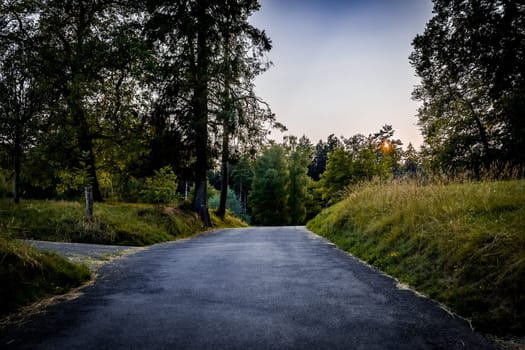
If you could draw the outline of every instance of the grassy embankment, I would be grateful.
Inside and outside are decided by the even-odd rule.
[[[366,261],[430,297],[443,303],[459,314],[471,320],[474,327],[489,333],[522,335],[525,331],[525,181],[507,181],[454,184],[437,184],[422,186],[407,183],[374,185],[365,185],[348,195],[346,199],[329,208],[308,223],[308,228],[328,238],[341,248]]]
[[[72,288],[80,285],[91,278],[91,274],[85,266],[75,265],[55,254],[39,252],[22,242],[14,239],[33,239],[68,242],[78,242],[141,246],[188,237],[205,230],[197,216],[184,210],[146,204],[96,203],[93,220],[86,222],[83,217],[84,206],[76,202],[50,201],[23,201],[17,207],[5,199],[0,201],[0,316],[47,295],[63,293]],[[242,221],[228,215],[223,222],[211,212],[214,228],[246,226]]]

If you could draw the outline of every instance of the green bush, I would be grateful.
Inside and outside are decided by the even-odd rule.
[[[174,202],[177,198],[177,178],[170,166],[166,166],[157,171],[156,169],[154,172],[154,176],[146,178],[143,188],[140,192],[140,197],[143,202],[148,203],[169,203]]]

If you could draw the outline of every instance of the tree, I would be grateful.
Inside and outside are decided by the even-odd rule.
[[[391,178],[399,170],[402,152],[401,141],[393,138],[395,132],[391,125],[384,125],[380,131],[367,137],[360,134],[355,135],[347,139],[343,137],[341,145],[328,154],[328,159],[325,172],[321,176],[318,188],[327,204],[331,204],[341,198],[349,186],[365,181],[369,181],[375,178],[384,179]]]
[[[254,162],[251,158],[244,154],[232,167],[231,176],[232,183],[232,187],[237,195],[242,208],[244,214],[247,214],[248,210],[248,198],[251,188],[253,180],[254,170]]]
[[[217,84],[220,88],[217,96],[218,120],[222,127],[221,162],[221,190],[220,201],[217,213],[220,217],[224,217],[228,190],[230,153],[230,139],[235,136],[243,141],[243,132],[250,134],[259,133],[261,129],[261,124],[253,121],[263,121],[274,122],[274,116],[268,109],[260,108],[261,104],[266,106],[262,100],[256,96],[253,90],[255,77],[263,72],[269,67],[269,63],[264,58],[264,52],[271,50],[271,42],[264,32],[257,29],[248,22],[249,15],[261,8],[257,1],[247,1],[231,0],[226,2],[220,7],[223,11],[222,16],[218,16],[218,30],[220,38],[218,42],[220,46],[219,53],[218,79]]]
[[[57,155],[65,168],[58,171],[71,171],[77,168],[84,175],[86,184],[93,186],[94,200],[102,200],[97,171],[99,164],[97,157],[100,153],[97,148],[105,139],[118,139],[125,129],[121,123],[123,118],[131,119],[136,116],[136,102],[140,97],[131,73],[136,67],[132,66],[142,52],[140,34],[140,18],[132,2],[71,0],[63,1],[47,0],[38,2],[38,13],[41,54],[45,69],[44,73],[53,94],[54,105],[50,108],[51,118],[48,128],[52,133],[49,141],[59,143]]]
[[[243,123],[241,119],[243,106],[235,102],[253,98],[251,92],[235,95],[236,88],[241,90],[251,86],[254,77],[259,71],[253,69],[259,65],[257,55],[270,48],[270,44],[264,33],[251,26],[248,22],[248,17],[260,7],[257,1],[239,0],[221,1],[215,0],[185,1],[149,0],[148,9],[151,17],[146,28],[150,40],[154,43],[161,63],[164,83],[159,94],[158,104],[169,117],[177,120],[185,137],[192,142],[194,160],[193,173],[196,189],[193,201],[193,207],[206,225],[211,225],[208,212],[207,201],[206,173],[211,166],[212,131],[222,128],[222,164],[224,172],[224,189],[221,203],[225,204],[228,176],[227,172],[230,137]],[[246,53],[256,54],[247,58]],[[220,211],[224,209],[224,205],[220,205]]]
[[[446,169],[464,168],[479,172],[480,168],[489,166],[494,160],[502,160],[521,166],[525,161],[522,150],[525,145],[525,123],[522,116],[525,111],[525,104],[522,97],[525,92],[525,55],[523,51],[525,15],[525,6],[519,2],[504,0],[434,0],[434,16],[427,24],[424,34],[416,36],[413,42],[414,50],[409,59],[422,83],[415,88],[413,95],[416,100],[424,102],[418,113],[419,122],[427,147],[424,147],[433,159],[435,167]]]
[[[290,224],[295,225],[299,225],[304,224],[307,212],[306,204],[310,195],[308,192],[308,179],[307,172],[311,157],[313,147],[308,139],[304,136],[297,141],[297,137],[290,136],[285,139],[285,146],[287,149],[287,157],[289,180],[287,186],[288,200],[287,204],[290,217]]]
[[[311,164],[308,167],[308,175],[315,181],[319,181],[322,173],[326,170],[326,167],[328,158],[328,154],[334,151],[338,147],[342,145],[340,140],[333,134],[328,136],[326,144],[321,139],[315,147],[314,154]]]
[[[322,194],[322,197],[328,204],[341,198],[342,195],[347,186],[351,184],[353,180],[353,164],[352,155],[343,148],[342,147],[338,147],[328,154],[328,157],[326,169],[321,176],[320,183],[320,190]]]
[[[2,3],[0,11],[4,16],[0,25],[0,145],[6,146],[12,159],[13,179],[13,188],[12,195],[14,203],[19,203],[20,197],[21,167],[24,150],[34,143],[39,129],[39,115],[44,102],[45,91],[39,70],[42,63],[37,54],[37,32],[34,17],[35,8],[15,1]]]
[[[249,196],[249,200],[255,222],[264,225],[281,225],[288,224],[290,220],[288,206],[288,199],[287,184],[289,174],[283,147],[279,145],[275,144],[265,149],[263,153],[256,162],[255,167],[252,186],[252,190]]]

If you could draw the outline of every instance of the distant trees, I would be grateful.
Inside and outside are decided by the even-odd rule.
[[[288,182],[289,170],[287,166],[284,150],[282,146],[275,144],[267,148],[258,159],[255,164],[252,186],[252,190],[249,196],[250,206],[253,211],[253,217],[257,223],[264,225],[285,225],[289,223],[290,219],[288,204],[288,194],[287,190]]]
[[[476,172],[496,161],[519,165],[525,165],[525,120],[523,116],[525,112],[525,55],[524,51],[525,33],[525,7],[521,2],[500,0],[496,1],[482,0],[435,0],[434,5],[434,17],[428,22],[424,33],[413,40],[414,51],[409,58],[422,82],[414,91],[413,98],[424,103],[418,113],[419,122],[426,144],[425,149],[434,167],[446,170],[468,169]]]
[[[332,152],[328,154],[326,169],[320,176],[320,180],[318,184],[318,190],[321,194],[323,199],[330,203],[339,200],[346,190],[348,186],[365,181],[369,181],[376,177],[379,178],[391,178],[398,172],[403,154],[401,147],[402,144],[400,140],[394,139],[394,131],[391,125],[385,125],[380,131],[367,137],[360,134],[355,135],[347,139],[343,139],[337,147]]]
[[[307,175],[307,167],[311,161],[312,145],[306,137],[298,138],[294,136],[287,136],[283,144],[273,144],[266,148],[255,163],[253,179],[249,199],[249,205],[253,214],[254,222],[265,225],[303,225],[307,216],[307,207],[311,200],[309,190],[310,179]]]

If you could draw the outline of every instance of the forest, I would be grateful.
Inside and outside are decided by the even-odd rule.
[[[280,144],[270,139],[272,130],[286,131],[273,113],[270,104],[254,94],[255,78],[272,67],[267,55],[273,44],[263,29],[254,27],[248,18],[261,7],[257,1],[183,1],[48,0],[40,1],[3,0],[0,19],[0,195],[18,202],[21,198],[78,200],[87,185],[92,187],[95,201],[163,203],[189,202],[205,224],[210,226],[209,207],[223,217],[227,209],[253,224],[302,224],[338,200],[354,185],[367,181],[412,178],[424,179],[435,173],[479,179],[489,173],[496,177],[503,173],[523,177],[525,138],[524,5],[510,1],[434,1],[434,15],[423,32],[415,37],[410,61],[421,81],[412,94],[421,104],[417,117],[425,142],[419,151],[395,138],[393,126],[387,124],[374,135],[331,136],[314,144],[306,137],[287,136]]]

